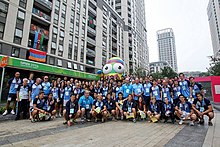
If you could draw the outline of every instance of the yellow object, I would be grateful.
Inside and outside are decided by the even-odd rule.
[[[134,118],[134,113],[128,113],[130,114],[126,115],[126,119]]]
[[[158,122],[157,118],[155,116],[151,116],[150,118],[153,123]]]

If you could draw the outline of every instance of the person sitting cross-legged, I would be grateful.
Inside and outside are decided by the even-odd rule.
[[[133,99],[132,95],[130,93],[128,96],[128,99],[124,101],[122,109],[124,113],[124,115],[127,119],[129,118],[133,118],[133,122],[136,123],[136,103]]]
[[[174,117],[174,107],[171,101],[170,103],[169,100],[167,97],[164,99],[164,101],[162,105],[163,106],[162,109],[162,115],[165,120],[164,123],[165,123],[168,121],[169,117],[174,125],[175,120]]]
[[[160,106],[159,102],[156,101],[156,97],[151,97],[151,99],[149,109],[147,113],[147,114],[150,119],[149,123],[150,122],[158,122],[160,119],[161,115],[160,112],[161,114]]]

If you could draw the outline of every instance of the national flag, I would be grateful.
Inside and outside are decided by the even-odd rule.
[[[45,52],[30,48],[29,53],[30,54],[29,57],[30,60],[41,62],[46,62],[46,54],[48,53]]]

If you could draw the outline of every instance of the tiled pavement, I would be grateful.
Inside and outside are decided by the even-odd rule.
[[[204,147],[216,146],[219,145],[219,133],[214,129],[219,129],[220,125],[216,122],[220,122],[220,117],[219,112],[215,112],[216,116],[213,127],[203,126],[197,126],[191,127],[184,125],[180,126],[178,125],[158,123],[156,124],[144,122],[139,122],[135,123],[123,121],[113,122],[108,122],[103,124],[99,123],[94,123],[78,124],[71,127],[64,126],[62,123],[63,119],[57,119],[53,121],[45,122],[38,122],[34,124],[27,120],[14,121],[10,121],[0,122],[0,146],[86,146],[90,147],[95,146],[95,147],[112,146],[137,146],[139,147],[144,146],[148,147],[153,146],[159,147],[162,146],[170,147],[187,146],[193,146],[198,147],[202,146],[204,141]]]

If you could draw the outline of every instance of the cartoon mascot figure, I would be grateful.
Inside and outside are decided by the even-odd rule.
[[[117,57],[112,57],[114,58],[109,59],[105,65],[103,67],[102,72],[104,76],[104,78],[113,78],[118,80],[122,80],[124,75],[125,67],[124,68],[125,64],[124,62],[121,58]]]

